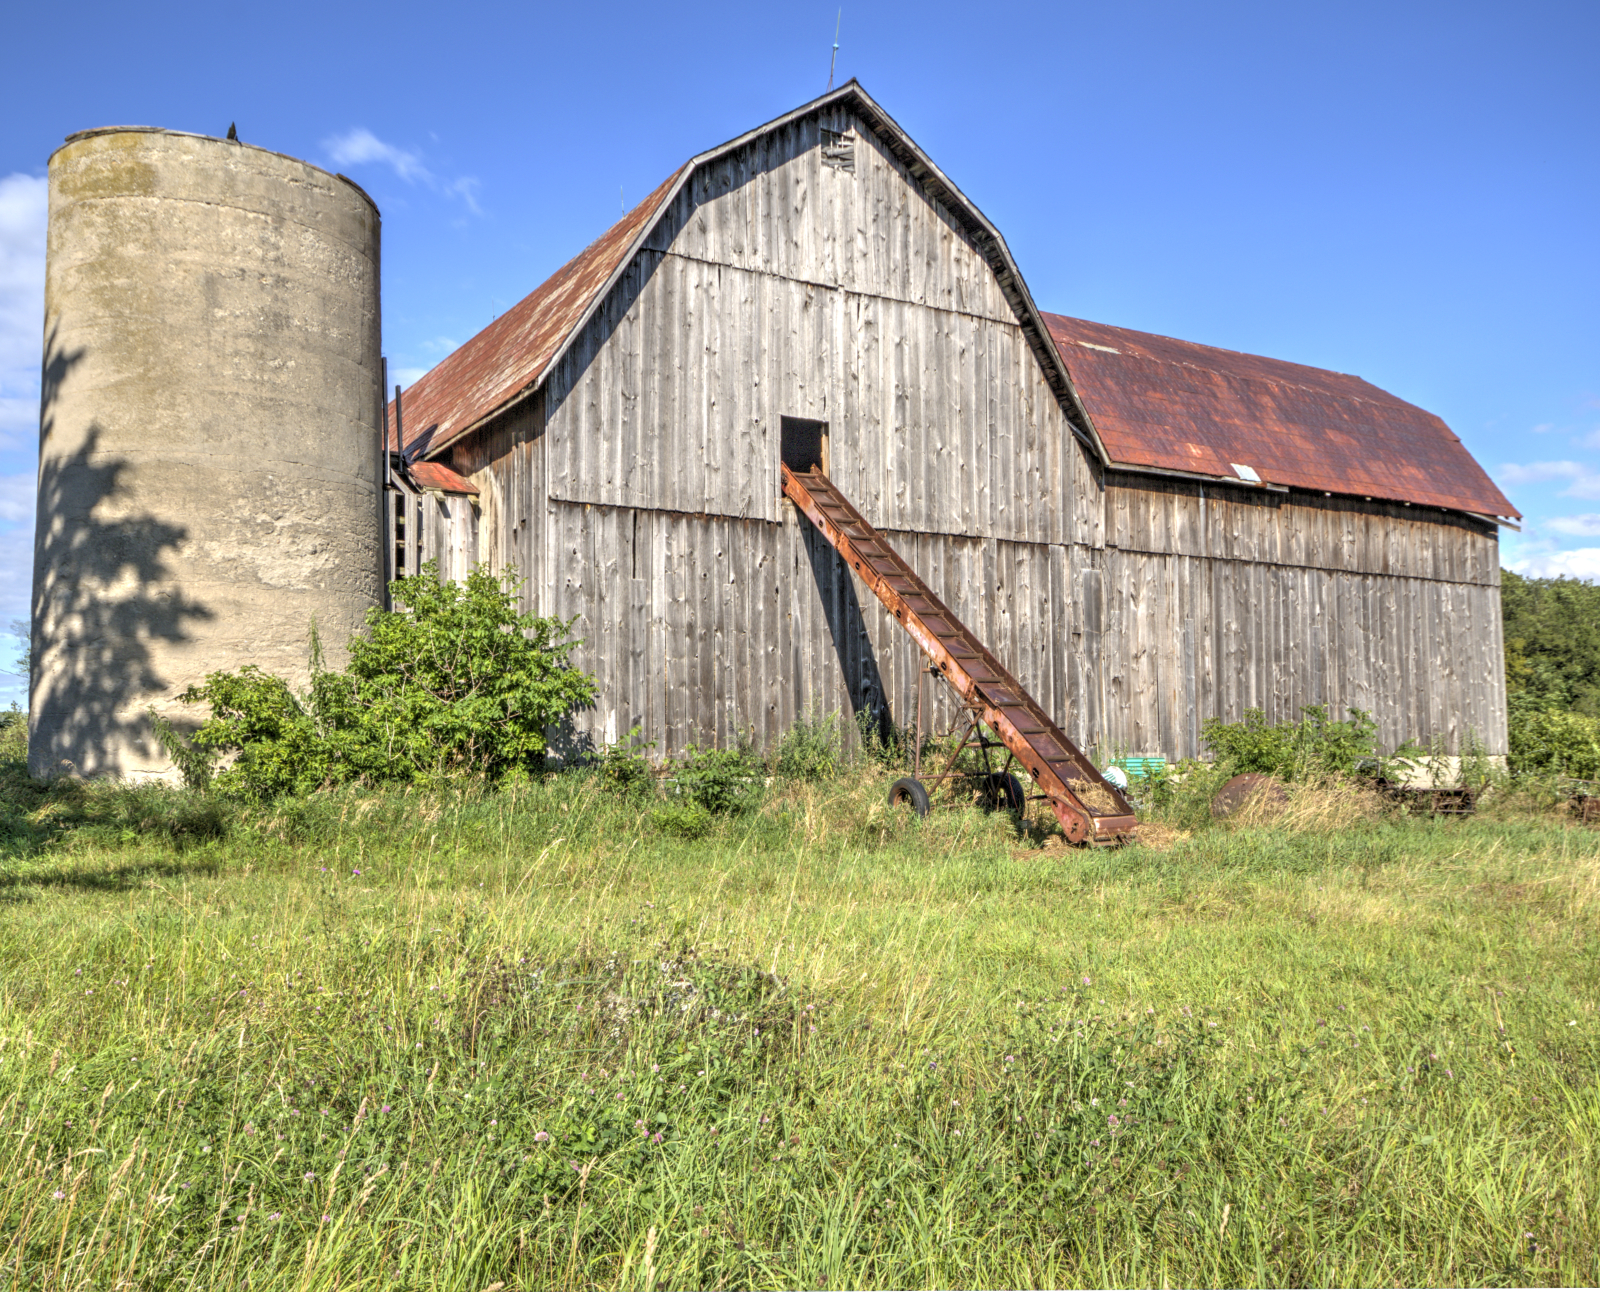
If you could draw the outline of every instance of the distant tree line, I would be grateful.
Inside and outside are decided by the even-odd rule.
[[[1508,571],[1502,571],[1502,600],[1508,704],[1512,714],[1556,710],[1600,718],[1600,584],[1569,578],[1527,578]]]
[[[1516,770],[1559,773],[1586,779],[1600,779],[1600,585],[1571,578],[1530,578],[1502,570],[1502,604],[1511,763]]]

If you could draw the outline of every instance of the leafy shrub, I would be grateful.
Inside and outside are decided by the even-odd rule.
[[[1128,796],[1138,805],[1157,809],[1167,807],[1173,802],[1176,791],[1176,769],[1163,761],[1157,765],[1145,765],[1128,775]]]
[[[8,711],[0,711],[0,761],[26,764],[28,749],[28,714],[13,703]]]
[[[914,728],[897,729],[886,710],[876,707],[863,707],[856,712],[855,719],[860,739],[860,750],[863,757],[883,767],[897,767],[903,765],[907,750],[915,741]]]
[[[843,760],[843,748],[838,714],[834,712],[825,715],[813,711],[798,717],[779,741],[774,771],[781,778],[794,781],[811,782],[823,780],[837,774]]]
[[[714,821],[712,813],[699,803],[692,800],[666,804],[656,809],[651,815],[652,824],[663,833],[681,838],[696,839],[704,836],[710,829]]]
[[[597,761],[597,770],[603,785],[612,792],[623,797],[643,797],[654,790],[654,774],[646,754],[647,750],[654,747],[654,742],[639,742],[640,728],[636,726],[622,739],[604,747]]]
[[[1516,773],[1552,773],[1587,780],[1600,779],[1600,719],[1577,713],[1549,711],[1515,714],[1509,726],[1509,763]]]
[[[1306,780],[1351,772],[1377,759],[1376,724],[1365,711],[1350,708],[1348,721],[1332,720],[1325,705],[1302,707],[1302,721],[1268,725],[1261,709],[1247,709],[1241,722],[1229,724],[1212,717],[1202,726],[1202,740],[1232,773],[1263,772],[1289,780]]]
[[[763,768],[749,748],[742,746],[732,749],[705,749],[690,745],[685,761],[679,767],[675,779],[681,796],[712,814],[737,814],[752,810],[759,804],[764,783]]]
[[[349,663],[343,671],[326,670],[313,633],[312,684],[306,696],[296,697],[284,681],[248,664],[236,673],[215,672],[183,695],[185,703],[209,703],[212,712],[191,740],[214,761],[233,759],[214,779],[219,792],[259,800],[354,780],[419,782],[443,774],[469,772],[495,781],[509,772],[542,766],[548,727],[595,695],[594,680],[568,663],[574,644],[569,623],[517,611],[514,570],[498,579],[480,568],[462,584],[439,582],[431,562],[418,576],[396,580],[390,587],[396,611],[369,610],[364,631],[349,642]]]

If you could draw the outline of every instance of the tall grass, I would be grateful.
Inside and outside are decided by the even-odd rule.
[[[758,812],[718,819],[695,841],[656,826],[651,805],[580,774],[493,791],[340,792],[249,810],[170,790],[10,786],[0,875],[0,1270],[27,1287],[487,1288],[1600,1283],[1600,1019],[1600,839],[1546,814],[1447,822],[1328,810],[1167,834],[1165,847],[1067,851],[1040,828],[964,808],[917,819],[883,806],[880,779],[860,770],[816,783],[780,783]]]

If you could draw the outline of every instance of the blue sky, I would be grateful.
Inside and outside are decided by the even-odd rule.
[[[837,77],[856,76],[1002,230],[1042,308],[1357,374],[1444,417],[1529,519],[1524,534],[1503,533],[1504,563],[1523,571],[1600,576],[1600,4],[1178,4],[850,4],[843,9]],[[236,120],[242,139],[348,172],[373,194],[384,214],[384,332],[391,366],[412,380],[545,278],[689,156],[793,107],[825,88],[838,3],[661,9],[660,5],[171,5],[137,14],[103,4],[11,10],[0,98],[0,628],[27,612],[36,439],[46,158],[68,132],[107,123],[153,124],[220,135]],[[22,694],[14,679],[0,678],[0,702]]]

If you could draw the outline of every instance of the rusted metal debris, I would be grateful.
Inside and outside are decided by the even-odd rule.
[[[1218,819],[1224,819],[1237,812],[1253,799],[1280,811],[1288,802],[1287,790],[1280,778],[1264,773],[1244,773],[1232,777],[1214,795],[1211,804],[1211,814]]]
[[[1419,788],[1402,785],[1380,777],[1373,780],[1372,786],[1382,797],[1414,814],[1441,816],[1465,816],[1475,814],[1479,791],[1471,788]]]
[[[1440,507],[1511,519],[1520,515],[1441,419],[1353,376],[1053,314],[1042,315],[1113,463],[1249,482],[1252,474],[1266,484]]]
[[[409,464],[407,469],[420,487],[453,494],[476,495],[480,492],[478,487],[445,464],[431,461],[416,461]]]
[[[818,468],[798,473],[782,465],[783,490],[822,533],[924,651],[941,677],[953,687],[974,720],[995,731],[1011,755],[1004,775],[1013,758],[1038,784],[1070,842],[1118,842],[1133,838],[1136,822],[1132,808],[1002,665],[951,612]]]

